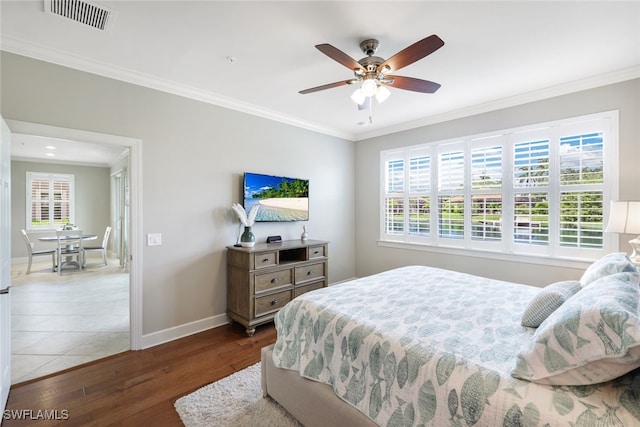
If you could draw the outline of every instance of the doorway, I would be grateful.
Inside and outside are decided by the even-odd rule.
[[[112,222],[115,231],[114,236],[114,248],[117,259],[118,258],[120,267],[126,268],[128,264],[128,249],[129,245],[128,241],[129,217],[129,206],[128,193],[129,189],[127,168],[123,168],[111,174],[112,182],[111,201],[112,211]]]
[[[114,233],[114,241],[118,242],[114,248],[117,255],[117,267],[127,272],[128,314],[128,349],[140,349],[141,335],[141,256],[137,256],[141,247],[140,243],[141,217],[136,214],[140,212],[139,191],[141,157],[140,152],[141,140],[137,139],[70,129],[17,121],[7,120],[7,124],[13,133],[33,135],[79,142],[120,146],[128,150],[128,158],[124,167],[112,174],[111,209],[112,226],[118,227],[118,233]],[[75,279],[80,278],[81,274],[76,274]],[[21,217],[18,223],[25,221]],[[137,262],[130,262],[133,258]]]

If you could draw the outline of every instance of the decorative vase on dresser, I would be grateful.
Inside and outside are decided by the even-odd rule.
[[[253,233],[252,234],[251,226],[245,226],[244,231],[241,236],[240,241],[242,247],[253,247],[255,244],[255,237]]]
[[[235,321],[245,326],[247,335],[252,336],[257,325],[271,322],[279,309],[294,298],[306,292],[328,286],[328,242],[316,240],[293,240],[277,243],[259,243],[252,247],[227,246],[227,314],[230,321]]]

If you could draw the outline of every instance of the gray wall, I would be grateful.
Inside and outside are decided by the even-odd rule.
[[[44,172],[70,174],[74,174],[75,198],[75,222],[86,234],[98,234],[100,243],[106,227],[110,222],[110,168],[65,165],[19,161],[11,161],[11,218],[12,224],[11,239],[12,249],[11,254],[12,258],[22,258],[27,257],[27,250],[20,232],[21,229],[26,229],[26,172]],[[27,231],[36,249],[56,247],[53,243],[44,243],[37,240],[39,236],[52,235],[52,232],[36,231]]]
[[[241,176],[244,171],[308,178],[310,182],[310,220],[306,222],[257,224],[253,230],[259,240],[264,241],[268,235],[282,235],[284,239],[298,239],[305,224],[311,239],[330,240],[329,281],[334,282],[354,277],[354,143],[193,100],[15,55],[2,52],[1,106],[3,118],[142,139],[142,189],[143,233],[162,233],[162,246],[143,247],[143,335],[224,314],[226,310],[226,283],[225,246],[235,243],[239,223],[231,212],[231,204],[241,200]]]
[[[525,125],[539,123],[604,111],[619,110],[620,174],[619,196],[621,200],[640,200],[640,123],[640,79],[629,81],[496,111],[361,141],[356,144],[356,238],[356,275],[363,276],[402,265],[419,264],[445,268],[512,281],[540,286],[556,281],[581,277],[581,269],[529,264],[439,253],[383,247],[378,246],[380,209],[379,197],[380,167],[380,151],[392,148],[407,146]],[[621,236],[620,241],[620,250],[629,253],[631,248],[626,242],[635,236]]]

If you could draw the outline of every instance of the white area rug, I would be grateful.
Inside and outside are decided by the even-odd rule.
[[[297,427],[302,426],[271,398],[262,398],[260,362],[245,369],[204,387],[190,394],[179,399],[175,403],[175,408],[186,427],[201,427],[206,426],[227,427],[250,426]]]

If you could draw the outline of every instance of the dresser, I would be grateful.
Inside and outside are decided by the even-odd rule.
[[[227,246],[227,314],[230,321],[235,321],[245,326],[247,335],[252,336],[257,325],[272,321],[278,310],[294,298],[306,292],[328,286],[328,242],[317,240],[293,240],[276,243],[260,243],[251,248]]]

